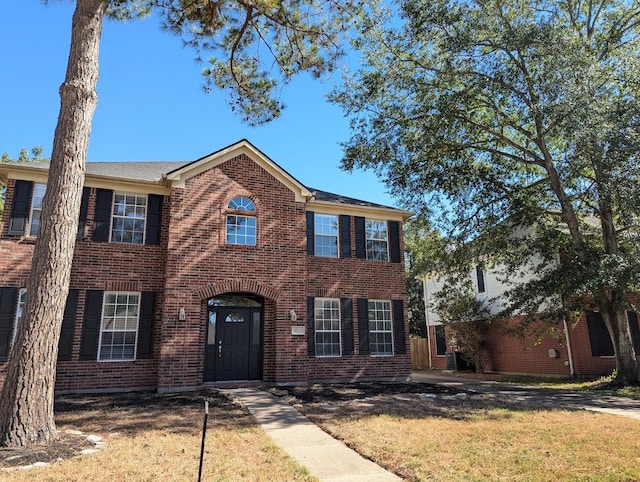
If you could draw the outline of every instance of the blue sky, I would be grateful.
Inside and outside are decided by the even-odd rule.
[[[230,110],[221,91],[205,94],[202,89],[201,65],[194,61],[195,51],[182,47],[180,38],[162,31],[157,18],[151,17],[139,21],[124,23],[105,20],[100,53],[100,77],[98,83],[98,105],[94,117],[88,155],[88,161],[190,161],[246,138],[305,185],[320,189],[387,205],[397,205],[372,172],[357,171],[350,174],[339,169],[342,152],[339,144],[349,138],[348,122],[339,107],[328,103],[324,97],[339,74],[325,82],[315,81],[305,74],[283,89],[282,98],[287,106],[280,118],[266,125],[251,128]],[[50,154],[59,107],[58,89],[64,78],[69,48],[71,19],[75,1],[50,2],[46,7],[38,0],[5,1],[0,3],[0,151],[16,157],[22,147],[43,146],[46,156]]]

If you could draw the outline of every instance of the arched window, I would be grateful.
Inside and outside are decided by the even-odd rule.
[[[256,245],[256,206],[249,198],[242,196],[232,198],[227,207],[228,210],[226,224],[226,241],[228,244],[251,245]]]

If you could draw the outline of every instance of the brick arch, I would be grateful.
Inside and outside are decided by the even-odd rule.
[[[277,289],[271,286],[249,279],[232,279],[214,283],[210,283],[196,290],[196,292],[200,300],[206,300],[220,294],[229,293],[246,293],[257,294],[267,299],[277,301],[282,299],[282,293]]]

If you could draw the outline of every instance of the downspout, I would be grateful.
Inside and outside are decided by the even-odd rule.
[[[570,339],[567,320],[567,316],[566,311],[563,317],[563,323],[564,329],[567,348],[568,358],[570,370],[570,376],[573,377],[575,376],[575,372],[574,368],[573,357]]]
[[[423,287],[423,299],[425,314],[426,329],[428,349],[429,369],[433,370],[432,358],[432,354],[430,333],[429,326],[430,326],[429,319],[428,298],[427,285],[427,281],[426,277],[422,279]]]

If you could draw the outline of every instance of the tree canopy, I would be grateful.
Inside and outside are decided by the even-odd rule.
[[[53,411],[57,350],[64,309],[68,294],[92,118],[97,104],[96,88],[102,27],[105,16],[120,20],[135,19],[156,10],[168,30],[181,36],[186,45],[195,47],[199,58],[205,57],[210,66],[203,72],[211,84],[225,89],[232,108],[241,114],[246,122],[255,124],[268,121],[278,116],[282,108],[278,89],[299,72],[308,71],[317,77],[333,69],[341,53],[337,37],[351,26],[351,14],[360,10],[363,3],[339,0],[77,0],[71,27],[71,41],[65,79],[59,90],[61,99],[60,110],[55,131],[46,191],[43,198],[40,228],[35,243],[31,269],[26,285],[27,294],[22,319],[9,357],[5,380],[0,397],[0,443],[4,446],[26,446],[34,442],[47,443],[57,438]]]
[[[640,1],[605,0],[599,2],[530,0],[403,0],[368,16],[354,45],[362,54],[363,65],[332,96],[351,119],[352,134],[345,146],[344,168],[372,168],[389,183],[391,190],[413,209],[424,213],[448,240],[447,272],[465,273],[477,259],[503,266],[503,276],[514,284],[509,298],[511,310],[543,311],[549,299],[559,301],[553,308],[582,309],[589,306],[600,310],[614,342],[619,379],[637,383],[639,374],[624,310],[634,308],[633,293],[638,291],[640,267],[639,246],[640,182],[640,39],[639,35]],[[516,283],[522,270],[534,268],[539,278],[527,284]]]

